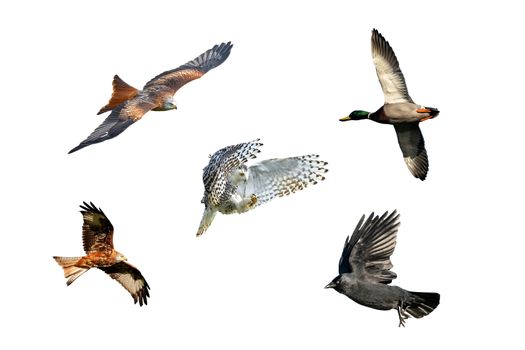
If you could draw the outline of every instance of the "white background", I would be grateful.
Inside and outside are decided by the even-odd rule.
[[[0,4],[2,132],[1,145],[1,232],[0,345],[1,349],[42,348],[66,349],[121,348],[244,349],[419,348],[440,349],[452,346],[514,348],[523,347],[523,228],[521,223],[523,192],[523,10],[508,1],[425,5],[421,2],[379,1],[302,3],[264,1],[256,4],[215,1],[123,2],[19,1]],[[326,181],[290,197],[278,199],[244,215],[219,216],[201,239],[194,238],[202,213],[202,171],[210,154],[223,147],[259,137],[264,144],[259,159],[317,153],[330,164]],[[346,235],[351,234],[361,214],[399,209],[402,221],[392,262],[399,277],[393,283],[414,291],[435,291],[441,293],[441,305],[428,317],[408,320],[406,329],[398,329],[397,312],[368,309],[324,286],[337,274],[337,265]],[[175,97],[179,110],[160,113],[153,112],[116,138],[67,156],[67,152],[85,138],[106,118],[95,113],[109,100],[114,73],[138,88],[158,73],[179,66],[218,43],[231,40],[235,45],[226,63],[181,89]],[[403,161],[393,128],[366,121],[341,123],[337,120],[355,109],[375,110],[384,102],[370,54],[371,28],[377,28],[393,46],[415,102],[441,109],[440,117],[422,124],[430,163],[428,178],[424,183],[411,176]],[[124,289],[99,270],[89,271],[69,287],[52,255],[73,256],[82,255],[80,203],[85,200],[102,207],[115,227],[114,243],[145,276],[152,288],[148,306],[139,308]]]

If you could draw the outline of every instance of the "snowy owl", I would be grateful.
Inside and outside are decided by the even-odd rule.
[[[203,169],[203,179],[205,190],[202,202],[206,207],[197,233],[197,237],[203,234],[211,224],[217,211],[224,214],[243,213],[271,200],[276,197],[280,197],[301,190],[311,184],[315,184],[325,179],[324,174],[328,171],[325,167],[328,163],[318,160],[318,155],[311,154],[302,156],[278,159],[268,159],[250,166],[244,164],[251,158],[256,158],[256,154],[260,152],[259,148],[263,144],[256,140],[222,148],[210,157],[209,164]]]

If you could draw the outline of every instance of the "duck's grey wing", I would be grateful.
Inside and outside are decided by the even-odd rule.
[[[156,107],[156,105],[144,98],[137,97],[123,103],[114,109],[101,125],[96,128],[89,136],[76,147],[69,151],[68,153],[72,153],[90,145],[108,140],[117,136],[138,120],[140,120],[145,113]]]
[[[425,180],[429,166],[428,159],[423,136],[419,127],[419,122],[411,123],[394,124],[398,140],[398,142],[403,154],[404,160],[408,168],[414,177]]]
[[[400,69],[399,64],[394,52],[389,44],[379,32],[373,28],[371,41],[373,62],[374,62],[376,68],[376,72],[384,94],[385,99],[385,103],[390,103],[413,102],[408,92],[404,77]]]
[[[162,73],[152,79],[144,85],[144,90],[157,85],[162,85],[170,88],[170,93],[173,94],[183,86],[191,81],[199,78],[210,70],[222,64],[229,56],[232,46],[231,42],[216,45],[194,59],[179,67]]]
[[[303,156],[278,159],[268,159],[247,168],[246,181],[237,185],[237,192],[243,197],[247,197],[253,194],[257,197],[256,205],[260,205],[267,202],[276,197],[281,197],[296,192],[325,179],[324,174],[328,171],[325,167],[327,163],[318,159],[320,156],[311,154]]]
[[[387,211],[381,217],[375,216],[373,212],[365,221],[365,216],[362,217],[355,229],[350,239],[347,237],[339,265],[339,274],[354,272],[359,279],[388,284],[398,276],[390,270],[393,266],[390,260],[390,257],[394,250],[396,243],[397,230],[399,225],[399,216],[395,210],[389,215]]]
[[[203,181],[205,189],[205,193],[203,203],[218,206],[233,187],[229,180],[229,175],[230,171],[241,166],[249,159],[255,158],[257,153],[260,153],[259,147],[263,145],[257,139],[249,142],[225,147],[214,153],[210,158],[209,164],[203,169]]]

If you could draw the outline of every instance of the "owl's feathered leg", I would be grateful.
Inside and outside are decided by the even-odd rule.
[[[208,207],[206,207],[202,217],[201,222],[196,235],[198,237],[202,235],[208,228],[211,224],[215,216],[217,211]]]

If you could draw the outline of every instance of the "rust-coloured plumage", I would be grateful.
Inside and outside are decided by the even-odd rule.
[[[126,83],[117,75],[115,75],[112,83],[113,87],[113,92],[109,102],[105,106],[101,108],[97,114],[98,115],[112,110],[125,101],[133,98],[138,95],[139,90],[133,87]]]
[[[81,206],[83,218],[83,246],[86,253],[85,257],[54,257],[58,264],[63,267],[68,286],[84,273],[91,268],[98,268],[107,273],[112,278],[118,281],[132,296],[135,303],[139,302],[140,306],[147,303],[148,292],[149,286],[139,270],[126,262],[126,257],[114,249],[113,244],[113,226],[109,220],[100,208],[97,209],[92,203],[88,204],[85,202]]]
[[[216,45],[193,60],[175,69],[161,73],[146,83],[141,91],[124,82],[121,78],[116,75],[113,80],[113,93],[108,103],[99,110],[98,115],[108,111],[112,111],[105,121],[99,126],[82,142],[68,153],[72,153],[87,146],[116,137],[131,125],[142,118],[149,110],[164,111],[177,108],[173,101],[174,94],[184,85],[202,76],[207,72],[223,63],[228,57],[233,45],[229,42]]]

